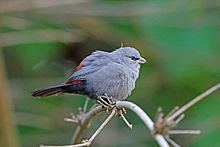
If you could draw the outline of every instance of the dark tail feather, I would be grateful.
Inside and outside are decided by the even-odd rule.
[[[32,96],[37,97],[44,97],[56,94],[65,92],[68,87],[71,85],[67,84],[64,84],[66,85],[58,85],[50,87],[37,90],[32,92]]]

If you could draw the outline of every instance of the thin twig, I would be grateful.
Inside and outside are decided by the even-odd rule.
[[[84,118],[81,121],[81,125],[78,126],[75,131],[71,141],[71,144],[77,144],[81,142],[85,132],[88,128],[88,127],[91,122],[91,120],[101,112],[107,110],[105,109],[101,106],[97,106],[93,108],[89,111],[89,112],[85,114]]]
[[[166,119],[174,113],[179,109],[179,106],[175,106],[165,117],[164,119]]]
[[[112,119],[116,112],[116,110],[113,110],[110,114],[101,125],[95,132],[91,137],[89,140],[85,140],[84,143],[77,144],[73,145],[67,145],[61,146],[63,145],[57,146],[52,146],[44,145],[40,145],[40,147],[79,147],[90,146],[91,144],[99,133],[100,133],[110,120]]]
[[[79,120],[76,118],[64,118],[64,121],[69,122],[76,124],[79,124]]]
[[[165,137],[168,142],[174,147],[182,147],[179,145],[168,136]]]
[[[91,145],[92,142],[95,138],[107,124],[113,117],[115,115],[116,111],[117,110],[113,110],[109,116],[107,118],[102,124],[96,131],[89,140],[88,143],[89,141]]]
[[[181,114],[175,121],[175,125],[176,125],[181,121],[184,119],[185,115],[183,114]]]
[[[129,122],[122,113],[121,116],[126,125],[131,129],[132,129],[133,125],[130,123]]]
[[[177,106],[174,110],[170,116],[169,114],[165,122],[174,122],[170,124],[174,124],[174,125],[178,123],[183,119],[184,115],[178,116],[187,110],[189,108],[213,92],[219,89],[220,87],[220,83],[219,83],[206,91],[179,109],[177,111]],[[141,119],[151,132],[153,132],[155,128],[154,129],[154,124],[152,120],[149,117],[140,107],[135,104],[131,102],[125,101],[117,101],[116,104],[116,108],[120,109],[121,108],[127,108],[131,110],[138,115],[139,118]],[[107,110],[101,106],[97,106],[86,114],[81,126],[78,126],[73,138],[73,142],[76,143],[81,142],[84,133],[87,128],[89,123],[93,117],[97,115],[100,111]],[[61,146],[64,147],[74,147],[89,146],[95,138],[100,132],[111,118],[112,118],[115,113],[116,110],[113,110],[111,114],[109,116],[98,129],[89,140],[87,140],[83,143],[82,143],[74,145]],[[168,142],[174,146],[175,147],[181,147],[171,139],[170,139],[169,135],[163,136],[159,134],[154,134],[153,136],[160,146],[161,147],[169,147]],[[198,130],[169,130],[169,134],[198,134],[201,132]],[[41,146],[44,147],[59,147],[57,146]],[[163,115],[162,111],[159,111],[159,115]]]
[[[183,106],[175,112],[169,117],[165,120],[168,122],[174,120],[175,118],[184,112],[195,104],[209,95],[215,91],[218,91],[216,90],[220,89],[220,83],[217,84],[201,94],[200,95],[196,97],[192,100]]]
[[[183,134],[188,135],[190,134],[191,135],[196,135],[201,134],[201,131],[199,130],[171,130],[170,129],[169,134],[175,135],[173,134],[178,135],[176,134],[180,135],[178,134],[185,135]]]
[[[86,112],[89,100],[89,98],[87,97],[84,103],[83,110],[84,114]]]

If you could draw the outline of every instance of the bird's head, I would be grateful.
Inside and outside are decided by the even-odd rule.
[[[118,49],[113,52],[112,52],[115,56],[116,58],[114,59],[118,61],[116,62],[119,62],[128,66],[131,68],[138,68],[139,70],[140,64],[142,64],[146,62],[146,61],[135,48],[129,47],[122,47]]]

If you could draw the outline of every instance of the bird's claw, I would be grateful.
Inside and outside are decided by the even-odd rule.
[[[116,105],[117,99],[113,99],[112,97],[108,97],[106,93],[104,96],[102,96],[98,97],[97,102],[98,103],[104,107],[104,109],[105,107],[107,111],[112,111],[113,107],[114,109],[115,107],[116,109],[116,113],[115,114],[116,116],[120,116],[129,128],[132,129],[132,124],[130,124],[128,120],[125,118],[124,114],[126,114],[126,110],[123,108],[117,108],[116,107]]]
[[[103,106],[103,107],[107,109],[107,111],[111,111],[115,106],[116,108],[116,100],[111,97],[107,96],[107,94],[106,94],[102,96],[100,96],[98,97],[97,102],[98,103]]]
[[[111,111],[112,109],[116,107],[116,105],[117,99],[112,98],[114,97],[109,97],[106,93],[102,96],[99,96],[97,100],[97,104],[98,103],[103,106],[103,107],[107,109],[107,111]],[[123,108],[119,109],[117,107],[116,115],[118,116],[122,116],[120,115],[126,114],[126,110]]]

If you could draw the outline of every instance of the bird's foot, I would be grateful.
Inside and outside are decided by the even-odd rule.
[[[107,96],[107,94],[106,94],[102,96],[100,96],[98,97],[97,102],[98,103],[103,106],[103,107],[107,109],[107,111],[111,111],[112,109],[116,107],[116,100],[111,97]]]
[[[116,108],[116,104],[117,100],[118,101],[117,99],[113,99],[112,97],[108,97],[106,93],[104,96],[102,96],[98,97],[97,102],[98,103],[104,107],[104,109],[105,107],[107,111],[112,111],[114,107],[115,108],[117,109],[115,110],[117,110],[115,114],[117,116],[121,117],[126,124],[131,130],[132,128],[132,124],[130,124],[128,120],[125,118],[124,114],[126,114],[126,110],[124,108]]]

